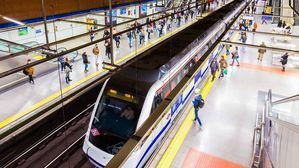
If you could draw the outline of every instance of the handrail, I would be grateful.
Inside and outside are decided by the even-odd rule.
[[[265,139],[266,137],[265,132],[266,118],[272,122],[273,122],[297,133],[299,133],[299,126],[279,119],[268,115],[272,109],[273,104],[274,105],[283,103],[291,101],[298,100],[299,99],[299,95],[296,95],[273,102],[272,101],[272,92],[273,91],[269,90],[267,96],[266,103],[265,101],[265,106],[262,113],[262,118],[260,122],[261,123],[256,123],[256,126],[254,130],[253,145],[252,159],[251,163],[251,167],[259,167],[260,165],[263,154],[267,153],[266,154],[269,158],[269,159],[272,165],[273,164],[271,159],[268,153],[265,149]],[[257,119],[259,119],[258,116],[257,114]],[[257,136],[260,135],[259,137]]]
[[[272,102],[271,101],[272,105],[275,105],[280,104],[292,101],[299,100],[299,94],[285,98],[283,98],[283,99]]]

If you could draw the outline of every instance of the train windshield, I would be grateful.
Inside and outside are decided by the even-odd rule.
[[[92,124],[90,132],[91,134],[89,138],[92,143],[99,148],[111,154],[116,154],[119,150],[125,143],[130,136],[134,134],[137,124],[139,117],[140,111],[141,111],[138,107],[139,99],[138,97],[128,93],[123,93],[113,89],[107,89],[103,95],[100,102],[94,118]]]

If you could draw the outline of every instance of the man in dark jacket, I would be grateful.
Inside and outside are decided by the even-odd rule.
[[[88,57],[86,53],[87,52],[83,52],[82,56],[82,60],[84,65],[84,72],[87,73],[88,71],[88,66],[89,62]]]
[[[288,55],[289,57],[288,53],[286,53],[282,56],[281,57],[281,61],[280,61],[282,65],[282,71],[285,71],[285,68],[287,64],[288,60]]]

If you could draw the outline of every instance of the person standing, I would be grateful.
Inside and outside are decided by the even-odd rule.
[[[116,36],[115,35],[114,39],[116,43],[116,47],[119,48],[120,44],[120,35]]]
[[[92,43],[95,37],[95,32],[94,34],[93,29],[91,29],[90,32],[90,40]]]
[[[257,23],[254,21],[252,28],[252,31],[255,32],[256,32],[257,28]]]
[[[152,39],[151,38],[150,35],[152,31],[151,26],[147,26],[148,40]]]
[[[240,66],[238,59],[239,59],[239,55],[238,51],[239,53],[238,48],[236,45],[235,50],[235,51],[231,53],[232,55],[232,63],[229,65],[233,66],[235,61],[238,63],[237,66]]]
[[[112,59],[110,58],[111,54],[111,44],[109,40],[106,40],[104,44],[106,48],[105,55],[108,56],[109,59]]]
[[[34,84],[35,83],[33,78],[34,72],[35,70],[33,66],[31,66],[25,69],[25,70],[29,78],[29,82],[30,84]],[[27,64],[30,64],[31,62],[31,61],[29,58],[27,61]]]
[[[130,48],[132,48],[132,44],[133,42],[132,37],[133,39],[132,32],[133,31],[129,31],[127,34],[129,45]]]
[[[99,53],[99,49],[97,44],[95,44],[95,45],[92,52],[93,52],[93,53],[95,57],[95,63],[97,69],[99,64],[98,61]]]
[[[230,48],[233,46],[230,44],[225,44],[226,52],[226,56],[230,56]],[[228,40],[229,42],[229,39]]]
[[[105,30],[103,34],[103,38],[105,38],[110,36],[110,32],[107,30]]]
[[[72,81],[70,78],[70,72],[72,72],[72,65],[71,67],[70,62],[68,58],[66,58],[65,61],[65,69],[66,77],[65,75],[66,82],[68,85],[70,81]]]
[[[210,65],[211,72],[212,76],[212,80],[213,82],[216,76],[216,72],[219,70],[219,66],[217,61],[215,57]]]
[[[84,65],[84,72],[87,73],[88,71],[88,66],[89,62],[88,57],[86,53],[87,52],[83,52],[82,56],[82,60]]]
[[[200,127],[202,126],[201,120],[200,119],[198,115],[199,108],[202,107],[203,107],[203,102],[204,102],[201,95],[200,96],[200,91],[199,89],[195,89],[195,96],[193,101],[193,105],[194,109],[195,117],[194,121],[197,121]]]
[[[59,56],[61,57],[58,57],[58,61],[60,64],[61,71],[64,71],[65,67],[65,58],[63,56]]]
[[[220,68],[221,72],[220,70],[220,74],[219,78],[224,77],[224,71],[227,67],[227,65],[228,65],[226,60],[225,60],[224,56],[221,56],[221,59],[219,61]]]
[[[140,45],[144,43],[144,38],[143,29],[142,29],[140,30],[139,31],[139,39]]]
[[[289,57],[288,53],[285,53],[285,54],[281,56],[281,61],[280,61],[282,65],[282,71],[285,71],[285,68],[287,64],[288,60],[288,55]]]
[[[266,51],[266,49],[264,48],[259,48],[258,51],[258,59],[257,57],[258,61],[262,62],[264,54]],[[262,47],[266,47],[266,46],[264,42],[261,42],[263,43],[259,46]]]

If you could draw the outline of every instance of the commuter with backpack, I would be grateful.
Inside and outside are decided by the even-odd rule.
[[[196,121],[197,120],[200,127],[202,126],[201,120],[200,119],[198,115],[199,108],[203,108],[204,104],[204,101],[201,95],[200,96],[200,91],[199,89],[195,89],[195,96],[193,102],[195,117],[194,121]]]

